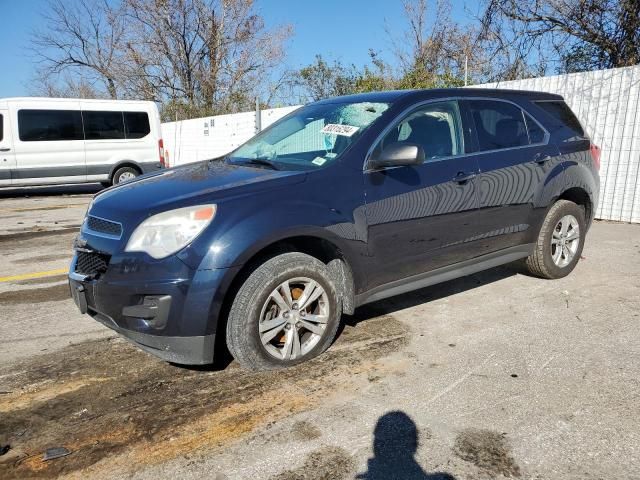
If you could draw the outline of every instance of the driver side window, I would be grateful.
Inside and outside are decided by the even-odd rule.
[[[376,148],[375,152],[379,154],[386,146],[395,143],[404,143],[419,144],[425,151],[425,161],[436,160],[442,158],[464,154],[464,148],[459,108],[457,101],[445,101],[447,102],[430,103],[413,111],[388,132]]]

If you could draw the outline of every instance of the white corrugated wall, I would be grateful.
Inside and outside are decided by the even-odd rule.
[[[596,211],[596,217],[602,219],[640,223],[640,66],[545,77],[491,84],[478,85],[473,87],[518,89],[551,92],[562,95],[581,121],[591,136],[594,142],[602,148],[601,167],[600,173],[601,179],[600,201]]]
[[[162,123],[162,132],[165,151],[168,155],[170,165],[174,166],[217,157],[228,153],[249,139],[257,133],[256,112],[244,112],[242,113],[214,116],[166,123]],[[297,106],[261,110],[261,127],[266,128],[274,122],[299,107]]]

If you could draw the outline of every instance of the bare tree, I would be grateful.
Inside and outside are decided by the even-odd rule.
[[[33,35],[33,47],[39,62],[39,77],[74,73],[75,82],[90,85],[102,82],[111,98],[143,98],[160,102],[166,115],[194,116],[237,111],[252,106],[256,96],[273,93],[269,80],[272,71],[281,64],[284,57],[284,45],[292,33],[289,26],[267,28],[262,18],[257,14],[253,0],[51,0],[46,29]]]
[[[181,103],[206,113],[229,112],[249,108],[262,88],[266,89],[270,72],[281,62],[284,56],[283,45],[292,32],[288,26],[267,30],[262,18],[255,13],[253,0],[125,0],[128,22],[132,27],[126,45],[130,68],[125,76],[130,84],[129,89],[154,92],[156,98],[176,106]]]
[[[502,52],[510,50],[521,64],[535,65],[541,60],[556,62],[558,71],[574,71],[627,66],[640,63],[640,0],[540,0],[530,1],[508,0],[488,0],[483,18],[484,31],[493,31],[504,36]],[[511,24],[511,36],[504,35],[504,24]]]
[[[118,6],[112,7],[107,0],[76,0],[72,2],[60,0],[50,0],[48,11],[45,14],[46,26],[43,30],[33,33],[32,48],[40,67],[39,72],[40,76],[57,76],[72,70],[88,84],[102,82],[111,98],[118,98],[118,77],[119,49],[122,44],[125,28],[122,12]]]
[[[487,64],[483,49],[477,47],[478,29],[472,24],[455,22],[451,16],[451,3],[447,0],[437,0],[433,2],[426,0],[403,0],[403,7],[407,28],[400,36],[396,35],[387,27],[387,32],[391,40],[393,53],[400,67],[399,88],[428,88],[460,85],[464,83],[465,64],[469,65],[476,77],[483,77]]]

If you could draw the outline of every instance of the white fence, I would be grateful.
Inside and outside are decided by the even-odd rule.
[[[217,157],[226,154],[249,139],[257,133],[258,125],[255,112],[243,112],[243,113],[223,115],[172,122],[162,123],[162,132],[165,150],[168,154],[169,164],[173,166]],[[262,109],[260,123],[263,129],[297,108],[298,106],[263,110]]]
[[[562,95],[583,123],[597,145],[602,148],[600,202],[596,210],[596,218],[640,223],[640,66],[624,68],[545,77],[493,84],[478,85],[477,87],[533,90],[550,92]],[[169,154],[170,166],[216,157],[227,153],[253,136],[258,131],[255,112],[241,113],[166,123],[161,126],[166,150]],[[261,124],[263,128],[299,107],[295,106],[261,111]]]
[[[640,223],[640,66],[545,77],[476,86],[479,87],[532,90],[549,92],[562,95],[581,121],[591,136],[594,142],[602,148],[600,201],[596,211],[596,217],[602,219]]]

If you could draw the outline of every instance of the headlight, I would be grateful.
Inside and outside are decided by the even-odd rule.
[[[137,227],[131,236],[125,249],[126,252],[142,251],[157,259],[164,258],[182,249],[198,236],[212,221],[216,212],[216,205],[202,205],[177,209],[161,213],[148,218]]]

